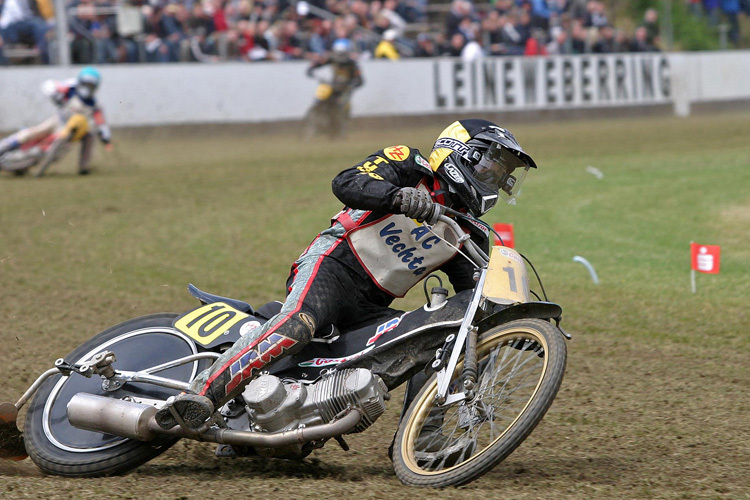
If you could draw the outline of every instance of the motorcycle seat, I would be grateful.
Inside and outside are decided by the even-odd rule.
[[[260,306],[254,315],[262,318],[268,320],[275,315],[279,313],[284,303],[277,301],[272,301]]]
[[[218,302],[222,302],[242,312],[255,315],[255,311],[249,303],[239,300],[208,293],[199,289],[192,284],[188,284],[188,292],[203,303],[206,304]]]

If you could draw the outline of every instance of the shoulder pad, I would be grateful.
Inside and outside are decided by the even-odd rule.
[[[433,172],[428,161],[424,158],[418,150],[409,148],[408,146],[402,145],[398,145],[385,148],[382,152],[382,155],[390,161],[399,162],[418,171],[423,174],[432,176]]]

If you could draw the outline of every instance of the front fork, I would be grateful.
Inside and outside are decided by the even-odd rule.
[[[487,274],[487,268],[483,267],[480,272],[475,289],[459,330],[454,340],[449,362],[437,372],[437,392],[435,396],[436,403],[441,406],[471,399],[473,395],[473,389],[476,383],[477,375],[477,360],[476,347],[478,328],[472,324],[482,299],[482,292]],[[450,394],[447,394],[462,351],[464,354],[464,365],[462,373],[463,385],[463,391]]]

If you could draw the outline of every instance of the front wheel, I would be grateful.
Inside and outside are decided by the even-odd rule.
[[[551,323],[536,319],[522,319],[498,326],[481,335],[477,343],[478,375],[473,397],[469,400],[443,407],[436,403],[437,379],[434,374],[416,397],[402,420],[396,436],[393,457],[394,470],[401,481],[407,485],[431,487],[459,486],[474,480],[490,470],[516,449],[538,424],[554,400],[562,381],[566,363],[566,346],[561,334]],[[462,364],[460,362],[453,380],[460,379]]]
[[[102,433],[82,430],[72,426],[67,419],[67,404],[75,394],[82,392],[119,399],[129,396],[163,401],[179,391],[141,383],[128,383],[114,391],[104,391],[100,376],[86,378],[75,373],[69,376],[56,375],[45,381],[36,393],[30,405],[25,419],[24,434],[27,453],[40,469],[51,474],[73,477],[89,477],[118,474],[132,469],[158,456],[176,442],[176,438],[161,436],[150,442],[143,442]],[[172,323],[177,314],[161,313],[130,320],[108,329],[83,344],[64,358],[71,364],[82,364],[98,353],[107,350],[113,352],[117,359],[113,366],[117,369],[132,371],[144,370],[197,352],[194,342],[173,328]],[[160,376],[188,382],[210,363],[207,359],[157,372]]]

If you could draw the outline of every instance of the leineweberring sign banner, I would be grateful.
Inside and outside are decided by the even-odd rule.
[[[625,54],[541,57],[492,57],[470,62],[446,58],[434,60],[432,70],[433,111],[483,110],[487,111],[595,107],[659,104],[672,102],[672,87],[669,58],[665,55],[654,53]]]

